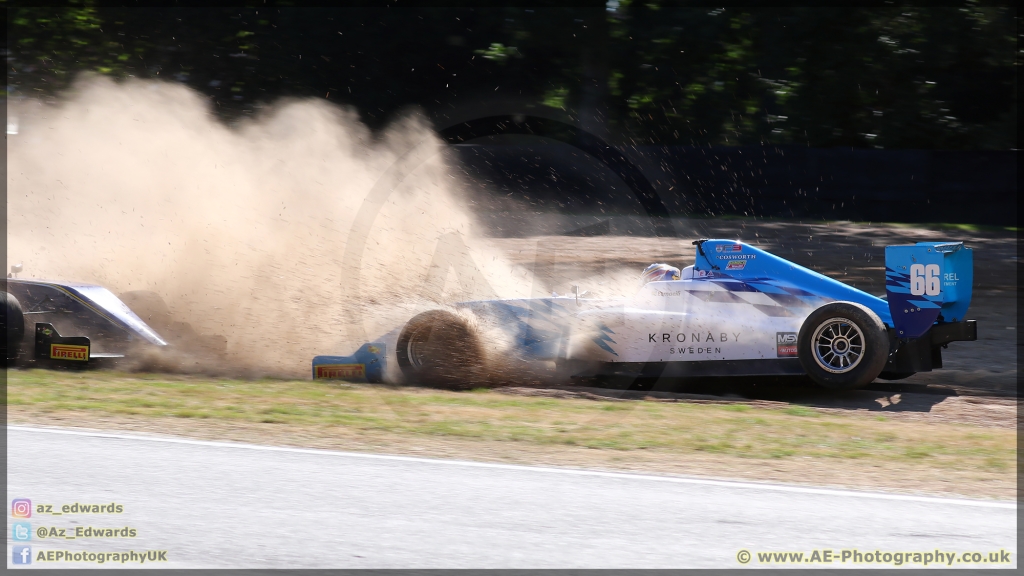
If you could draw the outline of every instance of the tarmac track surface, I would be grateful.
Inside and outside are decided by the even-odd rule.
[[[510,568],[739,567],[737,552],[836,550],[982,552],[1008,550],[1016,567],[1016,502],[950,499],[766,484],[363,454],[66,430],[8,426],[8,498],[32,498],[33,504],[118,503],[125,508],[119,515],[32,515],[32,526],[131,526],[139,532],[137,538],[114,540],[32,540],[33,549],[85,551],[168,550],[169,567],[334,568]],[[8,561],[13,544],[8,524]]]

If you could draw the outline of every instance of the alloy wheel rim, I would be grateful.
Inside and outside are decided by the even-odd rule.
[[[846,318],[831,318],[821,323],[813,334],[811,341],[813,357],[818,366],[831,373],[840,374],[847,373],[858,366],[863,357],[865,344],[864,335],[858,326]]]
[[[425,331],[429,333],[430,327],[424,327],[414,331],[409,340],[407,347],[407,353],[410,364],[417,369],[422,369],[426,361],[426,349],[428,345],[426,339],[421,339],[421,333]]]

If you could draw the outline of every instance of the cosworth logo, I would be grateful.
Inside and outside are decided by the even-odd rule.
[[[316,378],[320,379],[365,377],[365,364],[325,364],[316,366]]]
[[[89,361],[89,347],[81,345],[51,344],[50,349],[50,359],[85,361]]]

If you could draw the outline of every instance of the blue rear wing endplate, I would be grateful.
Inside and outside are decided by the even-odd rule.
[[[961,242],[921,242],[914,245],[888,246],[885,250],[887,298],[897,334],[900,338],[917,338],[923,335],[937,322],[956,322],[964,319],[972,297],[973,279],[973,252]]]

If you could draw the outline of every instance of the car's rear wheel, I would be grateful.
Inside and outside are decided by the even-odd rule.
[[[396,359],[406,379],[411,383],[429,386],[458,389],[470,389],[479,378],[483,362],[483,353],[477,335],[466,320],[451,312],[436,310],[419,314],[407,323],[400,334],[396,344]]]
[[[852,389],[862,387],[877,378],[886,364],[889,347],[888,337],[884,325],[878,316],[862,305],[850,302],[833,302],[820,307],[809,315],[801,328],[798,338],[798,356],[804,369],[813,380],[823,387],[834,389]]]

